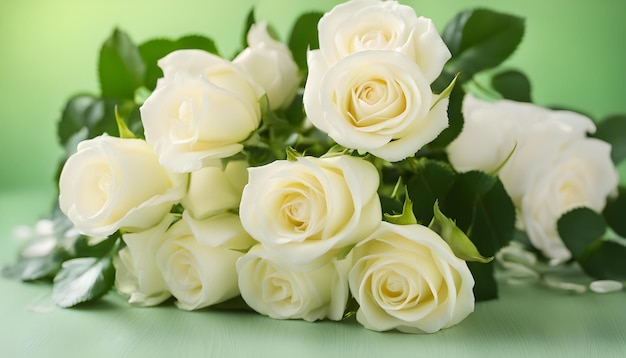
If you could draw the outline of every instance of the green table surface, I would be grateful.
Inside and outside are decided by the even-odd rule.
[[[195,312],[181,311],[171,304],[152,308],[132,308],[116,292],[110,292],[98,303],[76,309],[60,309],[51,302],[51,286],[43,283],[27,284],[0,278],[0,357],[273,357],[440,357],[480,356],[485,357],[621,357],[626,353],[626,292],[570,294],[530,284],[500,284],[500,299],[476,304],[476,311],[458,325],[431,335],[411,335],[394,332],[379,333],[365,330],[354,319],[339,323],[327,321],[312,323],[301,321],[280,321],[249,312],[204,310]],[[0,264],[10,262],[20,246],[9,238],[14,225],[32,224],[51,200],[51,194],[45,190],[0,192]]]

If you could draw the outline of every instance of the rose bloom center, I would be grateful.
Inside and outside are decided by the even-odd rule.
[[[365,81],[353,89],[347,104],[347,114],[353,125],[360,128],[364,128],[377,125],[386,121],[397,117],[403,113],[406,109],[406,99],[403,93],[402,86],[396,81],[379,78]]]
[[[285,197],[281,210],[286,219],[290,222],[297,231],[306,231],[309,223],[311,214],[308,200],[299,193],[291,193]]]
[[[76,204],[79,207],[80,211],[86,213],[87,216],[94,216],[105,206],[113,190],[114,180],[112,170],[108,163],[104,162],[97,163],[96,161],[88,170],[85,170],[84,177],[80,184],[82,188],[81,193],[89,193],[89,195],[83,195],[82,198],[89,198],[86,200],[78,200]]]
[[[377,49],[384,48],[388,44],[390,40],[390,36],[386,33],[382,32],[377,29],[372,30],[367,32],[360,37],[358,42],[360,43],[362,47],[372,49]]]
[[[180,105],[178,109],[178,115],[172,121],[172,127],[170,133],[170,138],[173,143],[179,143],[179,144],[192,142],[196,132],[193,119],[194,117],[194,106],[196,99],[192,98],[186,98]]]
[[[174,264],[173,269],[174,274],[179,284],[182,289],[188,291],[197,292],[201,290],[201,287],[199,286],[200,278],[196,269],[194,260],[187,255],[181,253],[179,259],[180,261],[176,264]]]
[[[372,283],[374,289],[373,292],[377,292],[381,302],[384,302],[391,307],[397,306],[401,306],[408,301],[411,300],[410,293],[411,295],[411,285],[404,276],[390,269],[385,269],[380,272],[375,277]]]

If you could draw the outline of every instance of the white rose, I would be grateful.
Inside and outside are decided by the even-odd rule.
[[[360,305],[356,319],[366,328],[378,331],[384,331],[394,329],[409,333],[432,333],[459,323],[474,310],[474,301],[473,291],[474,279],[465,262],[454,255],[448,245],[438,234],[426,227],[419,225],[396,225],[384,222],[372,235],[357,245],[353,250],[354,265],[349,274],[350,291]]]
[[[507,192],[511,197],[515,205],[519,208],[524,195],[533,188],[537,180],[541,177],[562,159],[563,149],[568,146],[587,140],[585,129],[579,126],[579,114],[572,112],[567,112],[560,116],[553,116],[543,117],[534,121],[520,131],[518,135],[517,146],[510,159],[500,170],[499,176]],[[584,117],[588,121],[590,133],[595,131],[595,126],[589,118]]]
[[[577,113],[566,111],[554,111],[529,103],[506,100],[500,100],[491,102],[479,99],[468,93],[464,98],[462,108],[464,119],[463,131],[447,148],[450,161],[457,170],[462,172],[472,170],[492,171],[502,164],[516,145],[521,146],[526,138],[531,137],[528,133],[531,128],[551,122],[556,126],[564,125],[572,128],[564,130],[564,133],[576,133],[576,136],[584,136],[586,132],[595,130],[593,123],[587,118]]]
[[[347,274],[351,264],[348,259],[340,260],[330,258],[320,265],[308,265],[302,266],[297,270],[293,270],[282,265],[279,259],[259,243],[237,261],[237,269],[239,277],[239,286],[242,297],[251,308],[260,313],[275,319],[303,319],[310,322],[327,318],[333,320],[340,320],[343,316],[348,296]]]
[[[448,146],[447,151],[450,162],[457,171],[463,172],[473,170],[480,170],[486,172],[493,172],[505,162],[513,150],[512,155],[500,170],[499,176],[512,199],[518,207],[522,197],[536,176],[545,169],[545,165],[536,165],[535,160],[554,161],[558,154],[559,149],[564,143],[586,137],[587,133],[595,132],[595,126],[589,118],[571,111],[555,111],[532,104],[507,100],[491,102],[478,99],[469,93],[463,100],[464,127],[460,135]]]
[[[225,213],[210,218],[200,224],[196,222],[188,223],[189,218],[185,216],[169,228],[166,234],[166,239],[157,253],[157,266],[162,274],[169,290],[177,300],[176,305],[180,308],[186,310],[195,310],[225,301],[240,294],[237,284],[236,260],[243,255],[239,250],[246,249],[253,245],[253,241],[243,229],[236,215]],[[205,236],[201,233],[210,233]]]
[[[572,255],[561,240],[557,230],[557,221],[563,214],[577,207],[587,207],[601,213],[605,206],[607,197],[615,191],[619,182],[619,176],[610,158],[611,146],[605,142],[591,138],[585,138],[570,142],[557,150],[558,157],[553,161],[543,161],[541,154],[541,148],[536,148],[537,154],[533,163],[541,169],[531,186],[522,197],[520,208],[522,222],[531,243],[545,255],[556,263],[567,261]]]
[[[145,306],[151,306],[160,304],[171,296],[163,277],[156,264],[156,255],[166,238],[165,232],[175,219],[175,215],[169,214],[155,227],[136,233],[126,233],[122,237],[126,245],[114,258],[114,263],[116,271],[115,280],[115,286],[120,294],[129,296],[129,303]]]
[[[140,108],[146,139],[153,147],[163,165],[175,172],[189,172],[200,169],[213,159],[226,158],[239,152],[243,147],[241,143],[259,126],[261,116],[259,100],[264,94],[263,90],[244,69],[228,61],[210,53],[198,50],[179,50],[171,53],[158,62],[165,76],[159,80],[155,90]]]
[[[284,44],[273,39],[267,32],[267,25],[263,23],[252,25],[247,35],[248,48],[244,49],[233,61],[233,63],[239,64],[245,68],[254,79],[265,91],[269,100],[270,108],[274,110],[286,107],[292,102],[298,89],[300,81],[299,70],[288,47]]]
[[[551,110],[533,104],[504,100],[489,102],[467,95],[463,102],[464,129],[458,138],[450,144],[447,150],[450,163],[459,171],[480,170],[491,172],[503,164],[509,154],[515,149],[498,174],[507,192],[519,213],[518,226],[526,231],[531,242],[547,256],[557,262],[569,259],[571,255],[559,237],[556,226],[557,221],[562,214],[578,206],[586,206],[597,211],[603,210],[607,196],[614,191],[618,183],[618,174],[610,158],[610,146],[604,142],[587,137],[587,133],[593,133],[596,127],[591,119],[575,112]]]
[[[462,131],[456,139],[448,145],[447,150],[449,161],[457,171],[462,172],[474,170],[479,170],[489,173],[494,171],[504,162],[515,146],[521,136],[523,128],[533,123],[533,116],[526,115],[528,106],[518,107],[516,111],[511,111],[508,101],[500,101],[491,103],[477,99],[472,94],[467,94],[463,99],[462,110],[464,117],[464,122]],[[511,115],[516,117],[510,119]]]
[[[186,190],[186,176],[173,175],[160,165],[152,149],[145,141],[138,139],[124,139],[105,135],[78,143],[77,151],[66,162],[62,170],[59,181],[59,204],[62,211],[83,234],[96,237],[106,237],[121,228],[131,231],[145,229],[155,225],[169,212],[173,204],[181,199]]]
[[[248,171],[247,171],[248,165],[246,161],[230,161],[223,170],[218,160],[214,166],[209,166],[190,173],[189,184],[189,188],[187,193],[181,202],[186,211],[195,219],[203,219],[230,209],[234,209],[238,208],[243,188],[247,182]]]
[[[420,67],[428,83],[432,83],[440,74],[445,63],[452,56],[431,20],[423,17],[417,17],[413,8],[409,6],[400,4],[396,1],[365,0],[363,1],[351,1],[338,5],[320,19],[318,25],[319,47],[321,55],[328,66],[332,65],[350,54],[363,50],[387,50],[399,52],[407,56]]]
[[[383,159],[394,162],[413,155],[421,148],[436,138],[448,126],[447,107],[449,98],[440,98],[431,91],[429,82],[418,65],[407,57],[397,52],[369,50],[357,52],[342,59],[328,69],[320,51],[308,52],[309,73],[303,97],[303,101],[308,118],[319,129],[325,132],[339,144],[346,147],[368,152]]]
[[[292,266],[306,264],[318,259],[330,251],[335,251],[356,243],[371,233],[382,219],[381,206],[377,192],[379,181],[378,172],[372,164],[362,159],[346,156],[324,158],[302,157],[294,161],[276,161],[264,166],[249,169],[249,182],[244,189],[240,206],[240,215],[243,226],[250,235],[282,258],[285,265]]]

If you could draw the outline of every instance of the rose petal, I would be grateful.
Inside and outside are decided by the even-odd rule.
[[[624,284],[622,282],[611,280],[598,280],[590,283],[589,287],[591,291],[598,293],[608,293],[620,291],[624,288]]]

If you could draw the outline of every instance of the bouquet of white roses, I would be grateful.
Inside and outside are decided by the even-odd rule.
[[[221,56],[212,40],[201,36],[151,40],[136,46],[124,32],[116,29],[101,49],[99,67],[101,95],[79,95],[68,100],[59,125],[59,138],[67,153],[60,168],[58,209],[51,214],[54,235],[28,245],[16,263],[3,269],[3,274],[27,281],[53,277],[53,297],[58,306],[69,307],[102,297],[113,286],[133,304],[152,307],[172,299],[180,309],[190,310],[236,304],[276,319],[341,320],[352,315],[368,329],[429,333],[457,324],[473,311],[475,301],[498,297],[492,257],[515,241],[556,265],[576,261],[592,278],[626,280],[626,248],[617,236],[626,236],[626,224],[619,218],[626,206],[615,165],[626,155],[619,150],[626,140],[623,115],[596,123],[576,112],[538,107],[530,103],[530,83],[520,71],[492,72],[489,88],[477,85],[476,74],[495,68],[515,50],[525,30],[521,18],[482,9],[463,12],[455,17],[440,35],[431,20],[394,1],[355,0],[340,4],[325,14],[307,13],[296,20],[286,44],[276,39],[269,25],[248,17],[244,47],[231,59]]]

